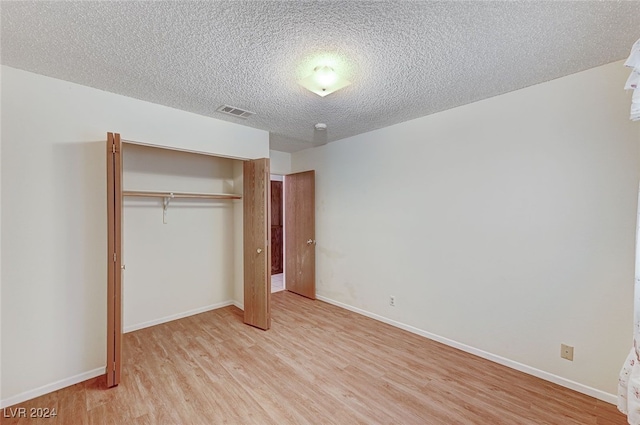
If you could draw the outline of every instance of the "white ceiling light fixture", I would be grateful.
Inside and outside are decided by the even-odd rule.
[[[315,67],[312,74],[304,78],[298,82],[301,86],[322,97],[323,97],[349,85],[351,82],[338,75],[332,67],[325,65]]]

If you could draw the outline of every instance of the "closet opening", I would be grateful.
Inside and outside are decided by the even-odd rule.
[[[108,133],[106,147],[108,241],[107,262],[107,387],[114,387],[120,382],[122,365],[122,337],[124,332],[132,331],[233,304],[244,311],[243,323],[265,330],[270,329],[270,187],[268,158],[244,159],[224,157],[209,153],[188,151],[121,139],[118,133]]]
[[[243,310],[243,323],[264,330],[271,328],[271,283],[273,274],[283,274],[282,289],[315,300],[315,172],[308,171],[270,178],[269,158],[243,159],[224,157],[209,153],[189,151],[122,139],[118,133],[108,133],[106,147],[108,241],[107,262],[107,387],[117,386],[121,378],[123,332],[136,330],[232,304]],[[277,250],[276,259],[272,264],[272,249]],[[277,193],[271,197],[272,185]],[[271,225],[272,213],[276,227]]]

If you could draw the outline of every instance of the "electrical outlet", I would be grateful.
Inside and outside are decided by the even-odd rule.
[[[393,307],[395,307],[395,296],[390,296],[389,305]]]
[[[561,357],[570,361],[573,361],[574,353],[574,347],[568,345],[562,344],[561,345]]]

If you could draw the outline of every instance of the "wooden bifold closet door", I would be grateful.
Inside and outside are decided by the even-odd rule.
[[[269,159],[262,159],[244,162],[243,185],[243,211],[244,273],[244,322],[261,329],[269,329],[271,325],[270,303],[271,291],[271,265],[270,222],[271,217],[270,208],[271,204],[270,195],[270,170]]]
[[[108,231],[108,245],[107,262],[108,266],[107,281],[107,360],[106,371],[108,388],[119,384],[121,375],[122,333],[122,179],[122,145],[119,134],[108,133],[106,149],[107,165],[107,201]]]

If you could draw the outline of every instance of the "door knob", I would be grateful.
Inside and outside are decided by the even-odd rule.
[[[257,251],[257,252],[259,255],[262,251],[262,249],[258,248]]]
[[[126,270],[126,265],[121,265],[121,269],[124,270]]]
[[[307,245],[310,245],[315,243],[315,240],[309,239],[307,241]]]

